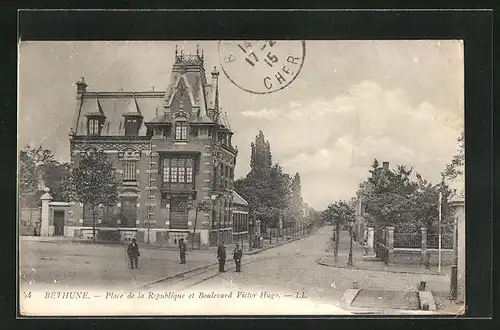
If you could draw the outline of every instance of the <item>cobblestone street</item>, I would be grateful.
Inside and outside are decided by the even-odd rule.
[[[428,290],[440,293],[449,291],[448,277],[440,275],[390,272],[331,267],[320,265],[317,261],[322,257],[332,253],[325,252],[333,228],[329,227],[320,228],[313,236],[263,252],[254,258],[247,257],[245,262],[251,262],[247,265],[243,264],[241,273],[237,273],[232,270],[215,277],[192,288],[195,291],[204,291],[219,290],[224,288],[243,291],[259,291],[264,290],[292,294],[305,292],[309,299],[340,305],[340,299],[345,291],[351,288],[354,281],[359,283],[360,288],[401,291],[415,290],[421,280],[427,281]],[[232,260],[229,260],[229,266],[233,264]]]
[[[139,286],[167,276],[173,275],[216,262],[215,254],[204,252],[189,252],[187,258],[187,265],[179,264],[179,255],[178,251],[140,248],[139,269],[129,269],[125,245],[111,245],[71,243],[52,243],[28,241],[20,241],[20,271],[22,284],[35,286],[41,284],[54,284],[72,287],[84,287],[88,288],[97,287],[130,287]]]
[[[36,289],[37,285],[53,285],[54,289],[69,288],[107,288],[137,288],[168,277],[172,277],[191,270],[201,268],[198,273],[202,280],[189,285],[189,292],[206,293],[232,291],[277,293],[283,298],[312,302],[332,306],[342,306],[341,296],[357,282],[360,289],[402,291],[415,291],[418,284],[422,280],[427,282],[427,289],[439,297],[438,306],[442,308],[452,306],[445,297],[449,289],[449,277],[445,275],[425,274],[391,271],[380,270],[380,265],[374,265],[374,270],[326,266],[318,263],[325,258],[332,258],[333,253],[327,251],[332,227],[324,227],[307,237],[263,251],[258,254],[244,256],[241,274],[234,272],[231,247],[228,246],[227,272],[219,274],[213,265],[208,271],[203,268],[214,264],[216,260],[214,251],[193,251],[188,253],[187,265],[179,264],[178,251],[147,248],[141,248],[140,269],[128,269],[125,246],[117,245],[67,243],[54,244],[28,241],[21,242],[20,266],[22,285]],[[148,286],[148,290],[159,291],[177,291],[176,286],[171,286],[168,281],[161,282]],[[340,259],[344,260],[347,254],[346,245],[346,237],[341,237]],[[354,249],[355,266],[360,257],[361,249]],[[180,277],[180,283],[190,283]],[[401,295],[401,305],[405,298]],[[377,304],[375,296],[373,304]]]

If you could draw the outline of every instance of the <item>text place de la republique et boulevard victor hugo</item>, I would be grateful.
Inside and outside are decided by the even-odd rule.
[[[20,41],[18,133],[19,213],[19,312],[25,316],[116,316],[347,315],[458,315],[465,310],[464,84],[463,43],[457,40],[341,41],[285,40],[209,41]]]

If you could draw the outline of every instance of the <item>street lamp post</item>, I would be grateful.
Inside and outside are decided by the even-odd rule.
[[[354,222],[350,221],[350,225],[349,229],[350,233],[350,244],[349,249],[348,266],[351,267],[353,266],[353,253],[352,249],[353,239],[353,223]]]

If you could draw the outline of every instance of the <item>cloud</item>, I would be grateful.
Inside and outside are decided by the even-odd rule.
[[[450,161],[454,151],[463,120],[457,113],[438,108],[433,104],[425,100],[415,106],[410,103],[407,92],[401,89],[385,90],[373,81],[364,81],[348,88],[345,92],[330,98],[288,103],[282,107],[271,110],[266,108],[252,113],[242,114],[247,120],[259,120],[259,125],[270,142],[274,161],[282,164],[285,170],[290,173],[299,172],[303,178],[303,198],[317,208],[336,198],[351,198],[361,181],[367,177],[369,167],[375,157],[380,161],[389,161],[393,167],[399,164],[414,166],[415,170],[431,180],[437,180],[446,163]],[[247,129],[239,134],[249,135],[255,129],[251,122],[246,123]]]
[[[271,119],[276,118],[279,114],[277,110],[275,109],[270,109],[264,108],[258,111],[253,111],[249,110],[241,112],[241,116],[248,117],[260,119]]]
[[[227,109],[234,132],[233,143],[239,146],[236,176],[245,176],[249,169],[250,145],[259,129],[263,130],[271,145],[274,161],[282,164],[288,173],[301,172],[304,199],[314,207],[320,208],[333,199],[351,197],[360,181],[366,177],[368,167],[374,158],[391,162],[391,166],[400,163],[415,165],[415,169],[431,180],[439,179],[439,173],[452,156],[458,135],[463,126],[463,44],[457,41],[425,41],[307,41],[308,55],[298,78],[288,87],[278,92],[264,95],[251,94],[240,90],[221,74],[219,84],[222,106]],[[51,42],[20,43],[19,143],[41,143],[69,161],[69,140],[67,134],[74,116],[75,102],[75,88],[72,84],[81,76],[85,76],[91,91],[116,91],[121,87],[130,91],[146,91],[153,85],[157,91],[164,90],[168,84],[175,48],[175,42]],[[180,43],[186,51],[195,51],[197,42],[204,49],[206,68],[220,64],[216,42],[207,41]]]

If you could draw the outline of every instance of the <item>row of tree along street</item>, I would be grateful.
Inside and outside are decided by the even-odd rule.
[[[278,163],[273,163],[270,143],[266,140],[262,131],[259,132],[251,146],[250,172],[245,177],[235,181],[235,189],[249,204],[250,219],[260,221],[262,232],[269,228],[292,228],[298,223],[302,221],[304,216],[303,211],[304,205],[301,193],[301,182],[299,173],[296,173],[292,176],[284,172],[282,166]],[[310,226],[317,226],[321,225],[322,220],[319,213],[309,208]]]
[[[453,231],[453,210],[447,198],[454,193],[447,183],[463,174],[465,161],[464,142],[463,132],[459,139],[459,150],[442,173],[442,178],[439,183],[433,184],[425,179],[418,172],[412,177],[413,169],[400,164],[393,170],[389,169],[387,164],[381,167],[377,159],[375,159],[369,170],[367,179],[361,183],[357,192],[357,196],[348,201],[337,201],[330,203],[321,215],[324,221],[335,225],[336,238],[341,228],[349,224],[352,226],[354,239],[362,240],[364,236],[364,226],[354,226],[356,220],[356,213],[362,215],[364,225],[376,228],[387,226],[395,226],[395,232],[416,233],[424,226],[430,235],[439,232],[439,220],[440,218],[442,231],[449,232]],[[335,251],[338,252],[338,239]]]
[[[93,227],[95,231],[97,209],[99,205],[108,206],[115,205],[118,200],[118,189],[120,184],[115,175],[116,171],[111,161],[106,154],[98,152],[82,154],[77,165],[71,169],[68,163],[57,162],[50,150],[39,147],[35,149],[27,146],[20,153],[20,201],[21,207],[39,207],[43,186],[48,187],[55,201],[78,202],[92,206]],[[259,132],[254,143],[251,144],[251,150],[250,171],[245,178],[240,179],[235,182],[235,190],[249,203],[250,217],[251,221],[259,220],[263,232],[268,228],[294,228],[298,222],[303,221],[303,203],[301,193],[300,175],[296,172],[293,177],[283,171],[282,167],[278,163],[272,164],[270,143],[265,140],[263,132]],[[211,206],[205,202],[192,202],[188,207],[194,209],[198,212],[207,212]],[[320,225],[322,220],[317,212],[310,209],[311,224]]]

